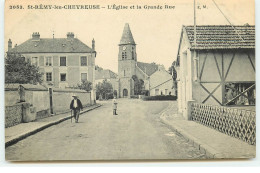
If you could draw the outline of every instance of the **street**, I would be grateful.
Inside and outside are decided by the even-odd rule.
[[[161,122],[160,117],[161,113],[165,111],[171,105],[177,107],[177,101],[143,101],[136,99],[118,99],[118,116],[113,115],[112,110],[112,101],[101,101],[102,107],[80,115],[79,119],[79,123],[72,122],[68,120],[56,125],[52,126],[15,144],[6,149],[6,159],[9,160],[37,161],[42,160],[114,160],[157,159],[203,159],[207,157],[190,144],[181,136],[174,132],[166,125]]]

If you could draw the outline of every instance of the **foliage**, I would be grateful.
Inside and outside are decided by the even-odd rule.
[[[97,65],[95,66],[95,70],[103,70],[103,68]]]
[[[82,80],[81,84],[78,84],[77,87],[82,90],[84,90],[88,92],[90,92],[92,89],[92,83],[91,82],[86,80]]]
[[[13,54],[8,53],[5,58],[5,83],[18,83],[23,84],[27,83],[34,84],[41,84],[43,80],[42,81],[42,76],[44,74],[39,72],[39,67],[37,67],[34,65],[33,65],[28,61],[26,61],[24,57],[17,53]]]
[[[113,89],[112,84],[105,79],[104,80],[96,85],[96,96],[99,97],[101,96],[102,98],[107,99],[108,99],[108,95],[106,94],[112,93],[113,95]]]
[[[174,81],[176,81],[177,76],[177,72],[174,66],[175,66],[176,62],[177,61],[174,61],[171,66],[170,66],[168,70],[171,75],[172,75]]]
[[[132,78],[134,81],[134,95],[141,95],[142,93],[143,88],[144,90],[144,81],[141,79],[137,79],[139,78],[135,75],[133,75]]]
[[[156,100],[176,100],[177,98],[177,96],[169,95],[159,95],[155,96],[147,96],[143,97],[144,102],[145,101]]]
[[[149,96],[149,90],[142,90],[141,93],[141,95]]]
[[[176,82],[177,76],[177,72],[175,68],[176,62],[177,61],[174,61],[171,66],[171,68],[170,66],[168,70],[169,72],[172,76],[173,80],[173,87],[175,90],[175,95],[177,95],[177,80]]]

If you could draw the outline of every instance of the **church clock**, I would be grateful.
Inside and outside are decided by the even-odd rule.
[[[123,46],[123,50],[126,50],[126,46]]]

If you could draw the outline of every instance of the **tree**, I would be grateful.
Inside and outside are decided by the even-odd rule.
[[[134,81],[134,94],[137,95],[141,95],[142,93],[143,88],[144,90],[144,81],[141,79],[137,79],[139,78],[135,75],[133,75],[132,78]]]
[[[95,66],[95,70],[103,70],[103,68],[97,65]]]
[[[175,68],[176,61],[174,61],[171,66],[170,66],[168,70],[169,72],[172,76],[173,80],[173,87],[175,90],[175,94],[177,97],[177,80],[176,82],[177,76],[177,72]]]
[[[100,96],[103,98],[108,99],[108,94],[112,94],[113,96],[113,89],[112,84],[105,79],[104,80],[96,85],[96,93],[97,97],[101,97]]]
[[[33,65],[28,61],[26,61],[24,57],[17,53],[13,54],[8,53],[5,58],[5,83],[17,83],[24,84],[28,83],[33,84],[41,84],[43,80],[42,81],[42,76],[44,74],[39,72],[39,67],[37,67],[34,65]]]
[[[88,92],[90,92],[92,89],[92,83],[91,82],[86,80],[82,80],[81,84],[77,84],[79,85],[77,87],[82,90],[84,90]]]
[[[174,61],[171,66],[170,66],[168,70],[171,75],[172,75],[174,81],[176,81],[177,76],[177,72],[174,66],[175,66],[176,62],[177,61]]]

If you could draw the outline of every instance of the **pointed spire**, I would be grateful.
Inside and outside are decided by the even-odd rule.
[[[124,27],[123,33],[121,38],[120,43],[119,45],[126,44],[134,44],[135,46],[135,42],[133,37],[128,23],[126,23]]]

